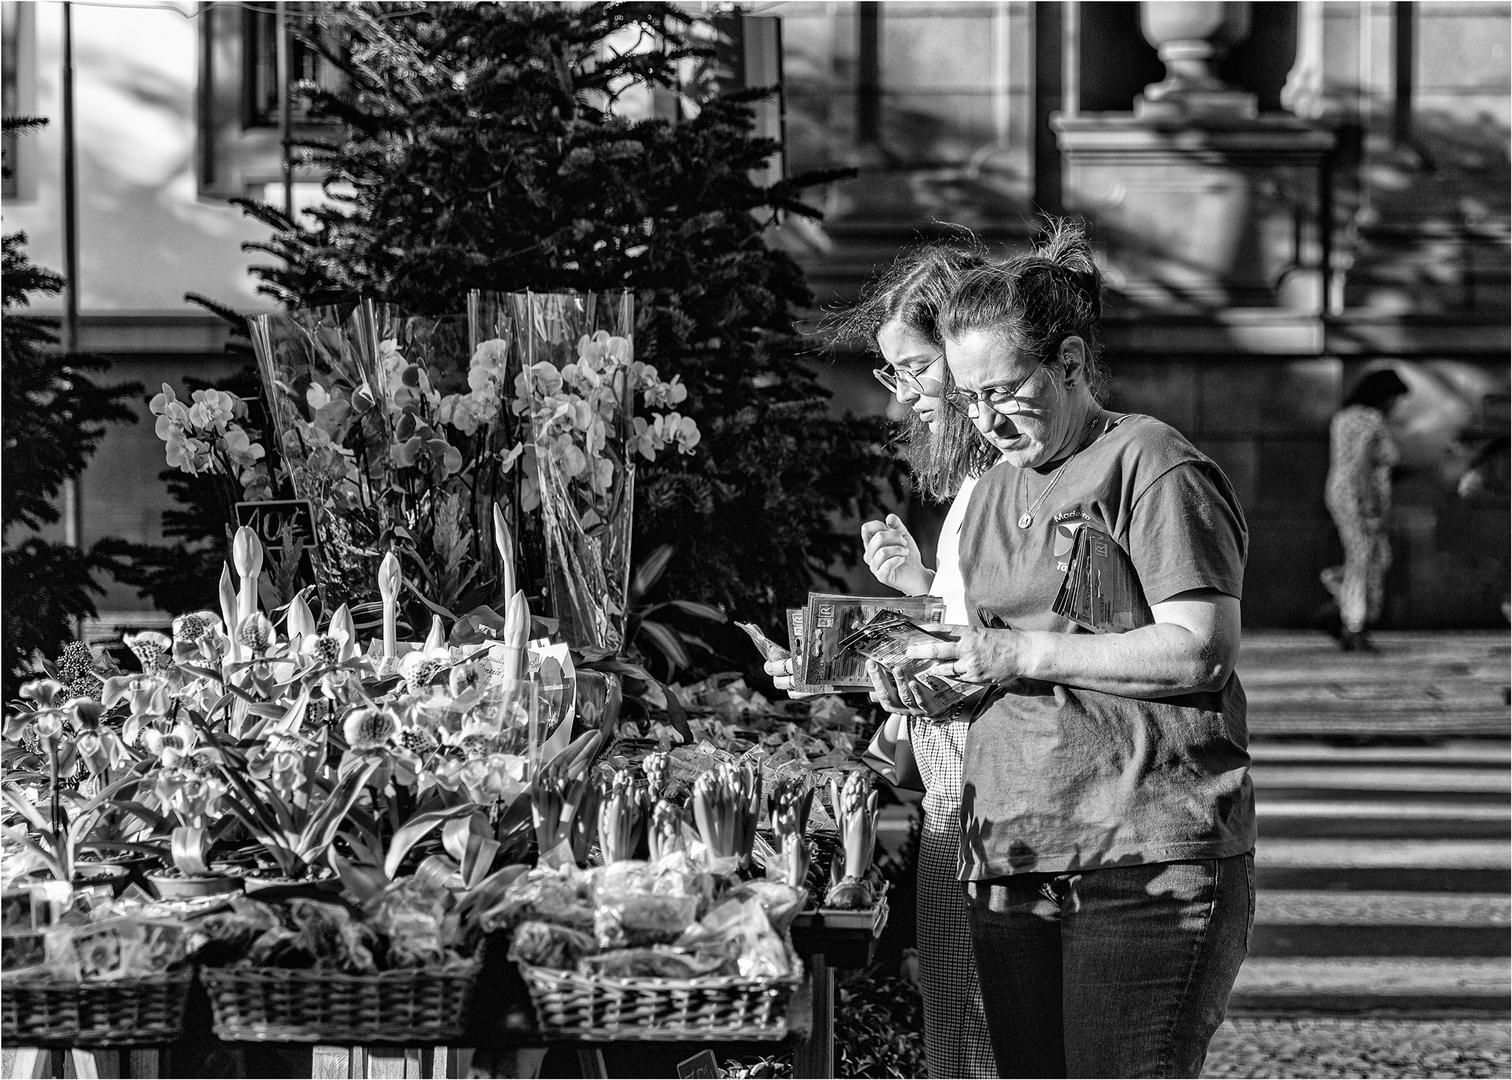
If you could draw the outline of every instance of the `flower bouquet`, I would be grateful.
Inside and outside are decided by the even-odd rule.
[[[507,408],[518,440],[505,455],[505,467],[519,466],[515,524],[528,534],[536,521],[544,540],[546,591],[565,638],[578,647],[615,652],[624,642],[636,457],[652,460],[669,445],[691,454],[701,438],[695,422],[668,409],[686,399],[687,390],[676,377],[664,381],[655,368],[634,358],[634,301],[628,291],[602,293],[554,293],[472,294],[469,305],[474,345],[472,382],[480,382],[507,353],[504,333],[512,334],[516,361]],[[653,411],[647,416],[635,416],[637,403]]]

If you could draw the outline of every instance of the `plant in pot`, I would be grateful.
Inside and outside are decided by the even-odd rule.
[[[220,746],[219,772],[228,785],[222,805],[255,842],[239,861],[248,868],[243,878],[249,891],[273,885],[304,885],[335,881],[326,859],[326,852],[349,817],[363,816],[358,804],[381,764],[370,758],[355,760],[348,768],[329,776],[325,729],[313,734],[284,730],[270,732],[246,754]]]
[[[122,866],[83,859],[84,854],[131,848],[127,842],[136,829],[113,798],[142,781],[142,769],[114,731],[102,721],[106,712],[100,702],[89,698],[64,699],[64,687],[53,679],[35,680],[22,688],[22,704],[5,720],[6,761],[4,797],[9,819],[6,835],[33,864],[27,871],[47,873],[61,882],[108,882],[119,891],[131,871]]]
[[[143,743],[160,761],[152,789],[157,809],[136,802],[130,810],[152,826],[159,840],[157,850],[168,869],[147,879],[161,899],[186,898],[241,890],[240,878],[210,869],[210,851],[214,843],[235,821],[221,816],[227,786],[216,767],[220,757],[216,748],[198,746],[198,734],[190,723],[180,722],[167,734],[152,727],[143,734]]]

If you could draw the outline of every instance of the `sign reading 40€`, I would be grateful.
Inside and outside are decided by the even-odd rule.
[[[318,542],[314,524],[313,506],[309,500],[272,500],[253,502],[238,502],[235,508],[239,525],[251,527],[266,550],[282,552],[287,541],[297,541],[307,548],[314,548]]]

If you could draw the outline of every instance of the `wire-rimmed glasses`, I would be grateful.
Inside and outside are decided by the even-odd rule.
[[[905,392],[922,397],[940,397],[944,389],[942,381],[921,374],[930,370],[944,358],[943,352],[917,369],[896,368],[889,365],[873,369],[872,374],[889,392],[895,395]]]
[[[1022,379],[1012,385],[1004,384],[986,387],[979,391],[974,392],[955,387],[942,397],[945,404],[961,415],[973,420],[978,418],[982,404],[1004,416],[1012,416],[1019,410],[1020,400],[1017,396],[1018,392],[1037,372],[1046,363],[1043,357],[1038,364]]]

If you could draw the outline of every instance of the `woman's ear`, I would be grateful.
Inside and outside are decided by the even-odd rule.
[[[1064,381],[1067,386],[1074,385],[1078,377],[1084,374],[1087,356],[1085,342],[1078,336],[1073,335],[1066,338],[1061,344],[1059,351]]]

